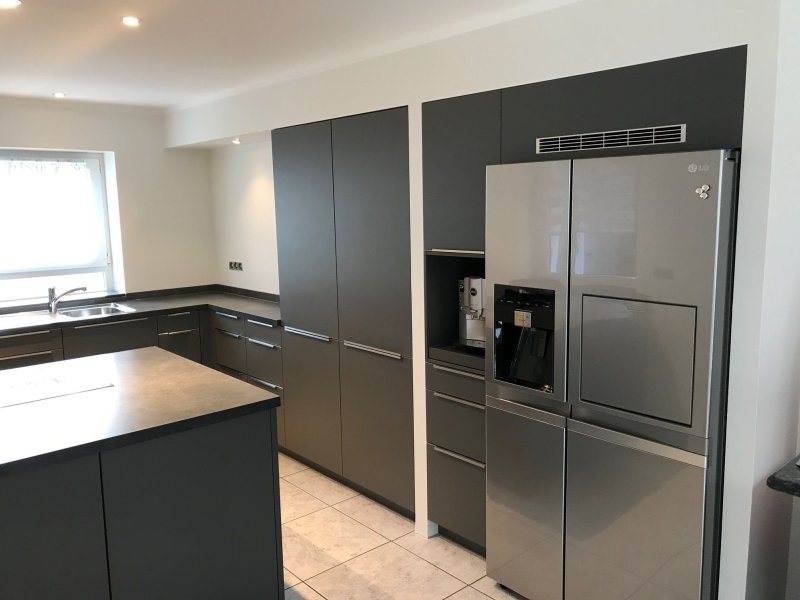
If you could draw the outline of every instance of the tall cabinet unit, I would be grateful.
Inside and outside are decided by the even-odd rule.
[[[283,360],[285,447],[336,473],[342,473],[339,370],[336,252],[331,141],[331,123],[326,121],[277,130],[272,133],[278,252],[281,293],[281,310],[284,323]]]
[[[414,511],[412,369],[411,356],[410,238],[407,111],[405,107],[273,131],[273,141],[282,315],[284,321],[283,370],[286,424],[285,448],[324,467],[403,510]]]

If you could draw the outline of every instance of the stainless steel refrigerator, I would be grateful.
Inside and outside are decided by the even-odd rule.
[[[486,287],[487,325],[487,573],[495,580],[532,600],[691,600],[715,597],[721,462],[738,152],[705,151],[499,165],[487,167]]]

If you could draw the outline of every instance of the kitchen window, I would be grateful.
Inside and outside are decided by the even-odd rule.
[[[104,163],[104,155],[100,153],[0,150],[0,303],[21,304],[38,302],[47,297],[47,288],[54,286],[60,291],[85,285],[88,295],[98,295],[112,290],[114,286],[113,267]]]

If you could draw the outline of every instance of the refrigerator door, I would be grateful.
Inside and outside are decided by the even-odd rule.
[[[729,273],[734,182],[737,163],[723,151],[697,152],[575,160],[573,166],[570,301],[569,384],[573,417],[653,439],[694,451],[705,452],[704,438],[708,437],[709,409],[718,402],[718,389],[713,389],[714,352],[720,352]]]
[[[487,166],[486,263],[486,278],[484,296],[487,315],[486,324],[486,372],[487,394],[566,414],[566,350],[569,261],[569,229],[571,161],[549,161],[536,163]],[[524,288],[535,298],[552,298],[553,315],[546,326],[552,329],[552,357],[553,385],[546,391],[495,379],[495,348],[497,286],[504,286],[506,291],[513,293],[515,288]],[[527,332],[538,336],[535,322],[528,325]]]
[[[487,576],[531,600],[562,600],[565,430],[566,418],[487,396],[487,511],[486,515],[487,537],[486,544]]]
[[[623,434],[569,420],[567,433],[568,441],[565,556],[565,600],[695,600],[701,597],[701,581],[705,464],[704,457]]]

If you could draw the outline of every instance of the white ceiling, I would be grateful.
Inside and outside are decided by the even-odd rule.
[[[0,11],[0,95],[47,97],[61,90],[71,99],[171,107],[196,104],[217,97],[390,52],[568,3],[569,0],[24,0],[19,8]],[[121,26],[121,16],[130,14],[141,17],[143,25],[136,30]]]

